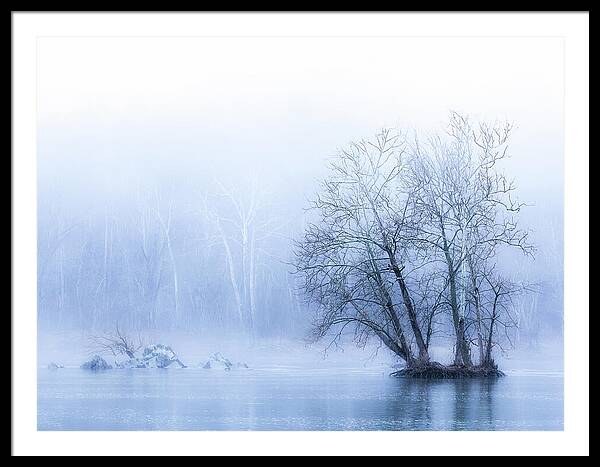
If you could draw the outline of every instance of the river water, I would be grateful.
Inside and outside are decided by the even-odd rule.
[[[509,371],[506,377],[496,380],[417,381],[390,377],[387,372],[362,368],[307,369],[280,366],[228,371],[193,368],[162,370],[158,369],[116,370],[95,373],[74,368],[51,370],[44,368],[38,369],[38,430],[563,430],[563,372],[541,371]]]

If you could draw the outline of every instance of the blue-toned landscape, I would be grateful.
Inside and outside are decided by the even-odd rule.
[[[366,430],[563,431],[563,42],[552,38],[508,38],[312,37],[43,37],[38,40],[37,217],[38,431],[200,430],[313,431]]]

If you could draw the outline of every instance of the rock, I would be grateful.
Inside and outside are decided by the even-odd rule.
[[[209,359],[202,367],[204,369],[220,368],[226,371],[230,371],[235,368],[249,368],[246,363],[239,362],[234,365],[229,359],[225,357],[219,352],[213,354]]]
[[[223,356],[219,351],[212,356],[213,361],[220,363],[226,370],[230,370],[233,365],[231,361]]]
[[[162,344],[154,344],[145,348],[143,352],[142,360],[146,368],[166,368],[174,364],[182,368],[186,367],[180,360],[170,346],[166,346]]]
[[[105,361],[101,356],[95,355],[91,360],[82,364],[80,368],[95,371],[112,369],[112,366]]]
[[[148,346],[144,349],[141,357],[132,358],[121,362],[116,363],[117,368],[124,369],[162,368],[167,368],[174,365],[184,368],[186,367],[177,356],[170,346],[168,346],[161,344],[154,344]]]
[[[64,366],[60,364],[54,363],[56,362],[52,362],[47,365],[47,368],[51,370],[55,370],[60,368],[64,368]]]
[[[130,359],[123,362],[116,363],[116,366],[121,369],[130,369],[147,368],[147,366],[145,362],[144,361],[137,358],[132,358],[134,359]]]

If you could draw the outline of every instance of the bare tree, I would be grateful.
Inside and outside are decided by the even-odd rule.
[[[452,112],[446,136],[432,136],[423,144],[416,138],[409,150],[410,158],[409,169],[404,179],[406,190],[411,193],[415,201],[415,208],[421,215],[418,235],[414,243],[438,253],[440,262],[444,263],[447,276],[449,302],[456,343],[455,365],[473,366],[469,343],[470,338],[466,331],[469,289],[474,283],[469,278],[469,262],[473,263],[476,255],[483,261],[494,256],[499,246],[514,246],[529,255],[533,250],[527,241],[527,232],[520,229],[516,217],[523,205],[514,200],[515,184],[497,169],[497,164],[507,156],[507,143],[512,128],[510,124],[480,125],[472,126],[468,118]]]
[[[133,264],[131,268],[134,287],[137,300],[135,302],[139,309],[139,314],[145,322],[145,327],[152,328],[156,327],[159,295],[164,281],[163,273],[164,253],[166,243],[162,228],[158,223],[157,216],[152,201],[138,187],[137,200],[138,205],[134,217],[133,224],[135,225],[133,245],[129,250]]]
[[[513,247],[529,256],[533,250],[527,239],[528,233],[518,227],[517,216],[523,205],[514,200],[515,185],[495,167],[506,155],[511,125],[471,125],[468,118],[452,113],[447,133],[409,144],[397,133],[385,129],[372,140],[356,142],[340,152],[331,164],[331,174],[324,182],[312,205],[318,219],[306,228],[304,239],[298,243],[296,267],[303,280],[302,288],[318,308],[315,324],[316,338],[325,337],[335,326],[334,343],[349,324],[354,326],[356,342],[362,343],[371,335],[377,336],[387,347],[406,361],[408,367],[422,368],[430,366],[429,348],[432,338],[441,327],[442,311],[449,311],[454,332],[455,352],[454,367],[470,369],[474,367],[471,352],[473,341],[480,348],[479,367],[493,367],[491,351],[498,326],[510,327],[513,321],[509,316],[509,298],[518,290],[493,274],[496,256],[501,247]],[[490,289],[498,298],[489,302]],[[482,293],[483,280],[487,285]]]
[[[504,341],[512,345],[510,331],[518,327],[518,319],[514,302],[516,298],[524,294],[535,292],[534,286],[516,283],[504,277],[493,267],[481,274],[482,278],[480,294],[481,300],[481,326],[484,339],[482,352],[483,356],[481,367],[495,367],[492,350],[497,346],[502,346]]]
[[[318,215],[318,223],[309,224],[303,240],[297,244],[297,270],[303,278],[303,288],[320,307],[320,313],[317,318],[317,336],[323,336],[335,325],[342,324],[342,329],[354,323],[356,340],[360,342],[373,333],[390,349],[410,365],[426,365],[429,360],[428,350],[406,277],[406,265],[402,262],[410,257],[404,239],[413,229],[410,206],[411,202],[396,186],[398,176],[402,170],[403,141],[400,135],[384,129],[374,140],[355,143],[340,152],[331,164],[331,175],[324,183],[312,206]],[[412,339],[416,344],[417,357],[409,344]]]
[[[91,344],[90,347],[90,351],[94,353],[102,353],[107,352],[116,357],[122,355],[124,355],[131,359],[136,358],[136,353],[145,346],[140,336],[136,341],[121,330],[118,323],[116,323],[114,331],[105,333],[101,335],[94,335],[90,337]]]
[[[166,217],[162,212],[162,198],[157,188],[155,191],[155,207],[154,212],[162,229],[171,266],[173,285],[174,318],[176,322],[180,318],[179,313],[179,280],[177,267],[173,250],[172,233],[172,224],[173,202],[171,199],[167,206],[167,212]]]
[[[38,286],[37,290],[40,307],[40,318],[45,309],[51,292],[55,292],[56,302],[56,322],[62,325],[64,308],[67,300],[67,292],[65,288],[65,273],[64,269],[65,251],[65,245],[70,238],[80,231],[81,223],[64,215],[59,210],[53,203],[41,201],[39,223],[44,226],[38,230],[37,250],[38,262],[37,274]],[[47,211],[47,216],[40,215],[43,210]],[[52,287],[48,287],[50,281],[55,282]],[[55,277],[49,278],[53,273]]]
[[[217,201],[212,207],[207,209],[216,226],[218,234],[222,242],[227,265],[229,279],[234,295],[239,322],[249,330],[251,335],[255,333],[258,319],[258,307],[257,286],[258,268],[261,257],[265,255],[264,244],[274,237],[280,226],[273,215],[269,213],[264,189],[260,187],[256,178],[250,178],[249,187],[243,196],[236,188],[228,187],[219,181],[215,181],[220,193],[221,207]]]

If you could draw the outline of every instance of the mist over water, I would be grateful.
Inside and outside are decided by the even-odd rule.
[[[38,369],[38,430],[257,430],[261,431],[302,430],[563,430],[563,388],[562,351],[558,345],[546,345],[533,352],[512,351],[509,358],[499,357],[499,364],[508,373],[504,379],[429,381],[393,378],[389,376],[395,361],[389,353],[370,345],[362,350],[349,343],[342,348],[325,350],[325,345],[316,344],[308,346],[289,339],[261,339],[252,343],[245,339],[227,340],[198,337],[197,333],[179,334],[160,332],[161,339],[175,343],[178,354],[190,367],[185,369],[158,369],[116,370],[93,373],[77,368],[86,357],[86,335],[47,335],[39,341],[43,358],[64,363],[65,368],[57,370],[42,368]],[[202,369],[202,365],[215,350],[234,360],[246,362],[250,368],[230,371]],[[451,357],[439,352],[435,356],[443,360]]]

